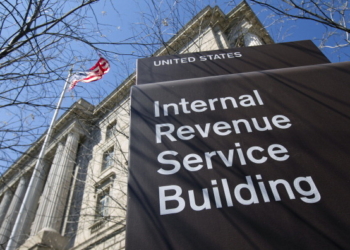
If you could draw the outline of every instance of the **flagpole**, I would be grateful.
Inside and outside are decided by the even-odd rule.
[[[34,219],[36,208],[38,202],[41,194],[40,192],[44,184],[44,180],[45,172],[43,161],[45,151],[46,147],[50,140],[53,128],[66,90],[69,82],[69,79],[72,73],[72,69],[70,69],[68,76],[66,80],[58,102],[43,144],[31,178],[25,195],[19,211],[7,245],[6,250],[13,250],[17,249],[22,242],[24,238],[29,232],[32,220]]]

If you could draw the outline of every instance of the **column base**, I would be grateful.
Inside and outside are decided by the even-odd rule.
[[[48,228],[44,228],[35,235],[28,238],[18,249],[19,250],[29,250],[27,249],[34,250],[63,250],[67,248],[68,243],[68,239],[61,235],[56,231],[52,229]]]

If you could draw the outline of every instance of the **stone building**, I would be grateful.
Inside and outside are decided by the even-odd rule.
[[[39,138],[0,178],[0,249],[113,249],[124,249],[127,180],[128,169],[129,92],[131,86],[135,84],[136,74],[132,74],[98,105],[94,106],[83,99],[78,101],[56,121],[53,135],[44,156],[44,170],[40,174],[40,180],[36,186],[37,196],[32,198],[34,206],[26,208],[29,215],[20,230],[12,230],[31,177],[44,137]],[[154,56],[224,49],[234,47],[251,46],[274,43],[248,5],[243,1],[226,15],[217,7],[207,7],[199,13],[173,37],[169,40],[166,46],[159,49]],[[12,246],[8,244],[10,237]]]

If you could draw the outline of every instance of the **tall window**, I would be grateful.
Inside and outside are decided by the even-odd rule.
[[[106,140],[110,138],[115,134],[116,130],[116,121],[113,122],[107,126],[106,135]]]
[[[108,219],[112,213],[111,206],[113,202],[111,198],[111,192],[116,175],[114,172],[112,172],[102,180],[99,181],[95,186],[95,195],[96,199],[95,214],[95,219],[93,223],[89,228],[92,234],[102,229],[106,224],[107,226]]]
[[[109,202],[109,190],[105,190],[100,194],[98,196],[96,210],[96,217],[97,219],[107,217],[109,214],[108,210]]]
[[[103,159],[101,171],[103,171],[108,168],[112,166],[113,162],[114,148],[115,147],[111,147],[110,149],[105,152],[104,151],[103,158]]]

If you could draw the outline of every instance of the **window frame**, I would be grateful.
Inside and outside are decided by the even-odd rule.
[[[113,164],[114,158],[114,146],[111,147],[103,153],[102,158],[101,172],[105,171],[105,170],[110,168]]]
[[[111,138],[112,138],[113,134],[115,134],[117,129],[116,130],[117,123],[118,122],[114,121],[112,122],[107,126],[105,135],[105,139],[107,140]]]
[[[98,220],[105,218],[108,218],[109,214],[109,210],[110,196],[109,192],[110,192],[109,188],[105,190],[104,190],[99,194],[98,194],[96,202],[95,217]]]

